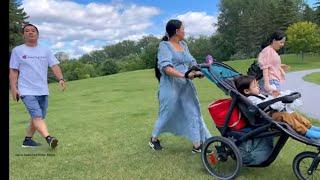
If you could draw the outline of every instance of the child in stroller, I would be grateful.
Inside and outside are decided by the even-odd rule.
[[[301,180],[320,177],[318,167],[320,160],[320,139],[308,138],[294,130],[288,123],[276,121],[266,112],[269,107],[276,102],[291,103],[302,96],[300,93],[296,92],[269,100],[256,105],[247,97],[242,93],[237,90],[235,79],[243,75],[226,64],[214,60],[213,62],[206,63],[198,65],[205,77],[213,83],[226,94],[230,96],[226,101],[220,101],[221,99],[216,100],[209,105],[208,109],[213,120],[215,126],[221,135],[212,136],[204,142],[201,153],[201,159],[206,170],[214,177],[220,179],[233,179],[237,177],[242,166],[251,167],[266,167],[272,164],[277,157],[289,138],[291,138],[301,143],[318,148],[318,152],[304,151],[295,156],[292,165],[295,176]],[[212,105],[221,102],[229,102],[229,106],[214,106],[216,111],[212,115]],[[241,128],[233,128],[234,122],[240,122]],[[243,156],[247,153],[250,158]],[[311,163],[306,164],[306,160]]]
[[[312,126],[311,122],[303,116],[296,112],[290,111],[286,111],[286,106],[290,107],[280,101],[270,105],[269,114],[274,120],[278,121],[282,121],[287,123],[295,130],[299,133],[309,138],[320,139],[320,127]],[[268,97],[260,93],[259,87],[255,77],[243,75],[235,78],[235,84],[238,91],[249,99],[253,104],[257,105],[273,98]]]

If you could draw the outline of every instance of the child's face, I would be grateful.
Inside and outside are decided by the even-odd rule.
[[[258,84],[256,80],[253,80],[250,84],[249,89],[245,89],[244,91],[246,94],[250,94],[257,95],[260,93],[260,89]]]

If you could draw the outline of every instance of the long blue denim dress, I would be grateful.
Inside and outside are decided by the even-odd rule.
[[[196,61],[189,52],[186,42],[180,41],[180,45],[185,49],[182,51],[176,51],[172,44],[168,41],[160,41],[157,57],[158,57],[158,67],[161,73],[158,95],[159,102],[159,106],[158,118],[154,127],[152,134],[153,137],[157,137],[162,133],[167,132],[185,137],[194,143],[204,142],[207,138],[212,137],[205,124],[200,111],[200,106],[195,87],[192,81],[188,79],[169,76],[165,74],[164,69],[169,66],[173,67],[184,74],[192,65],[196,64]]]

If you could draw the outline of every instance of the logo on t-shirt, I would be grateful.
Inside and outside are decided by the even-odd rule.
[[[42,60],[48,57],[44,56],[34,56],[24,55],[23,54],[22,59],[26,60],[30,60],[34,59],[38,60]]]

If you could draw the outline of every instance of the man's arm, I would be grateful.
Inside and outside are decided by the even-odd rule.
[[[17,97],[20,95],[17,88],[17,83],[19,71],[16,69],[10,69],[9,79],[10,81],[10,87],[13,100],[17,101]]]
[[[64,80],[62,72],[59,66],[56,64],[57,65],[53,65],[51,68],[58,81],[60,86],[62,89],[63,90],[65,90],[66,86],[65,84],[65,80]]]

